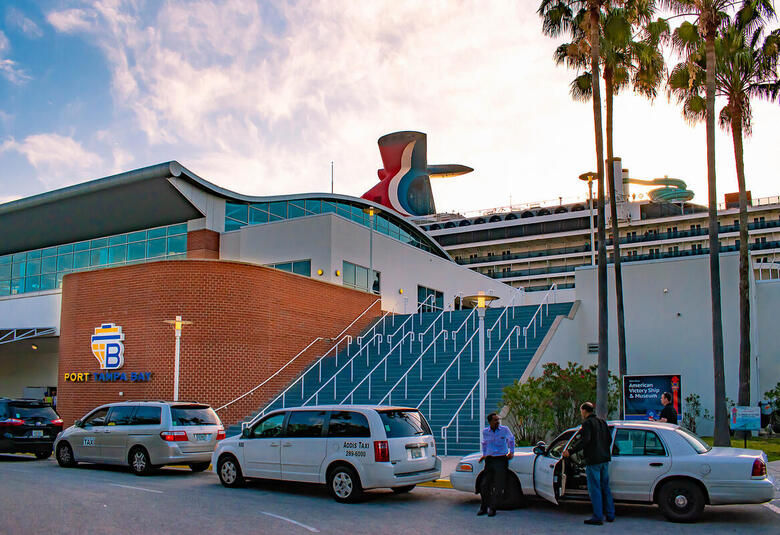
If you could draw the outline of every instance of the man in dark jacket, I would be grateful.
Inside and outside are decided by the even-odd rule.
[[[593,516],[585,520],[585,524],[594,525],[602,525],[604,516],[609,523],[615,520],[615,511],[613,499],[609,486],[609,469],[611,441],[611,434],[605,421],[597,417],[594,413],[594,407],[592,403],[586,402],[581,405],[580,410],[583,421],[579,434],[579,441],[569,450],[564,450],[563,455],[566,458],[582,449],[586,466],[586,472],[588,491],[593,506]]]

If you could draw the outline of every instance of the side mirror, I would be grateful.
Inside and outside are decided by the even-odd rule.
[[[82,421],[78,419],[76,421],[75,419],[74,425],[75,427],[79,427],[79,428],[83,426]]]
[[[533,453],[537,455],[542,455],[545,453],[546,449],[546,445],[542,440],[535,445],[533,449]]]
[[[242,438],[249,438],[251,433],[251,428],[247,427],[243,427],[242,432],[241,434]]]

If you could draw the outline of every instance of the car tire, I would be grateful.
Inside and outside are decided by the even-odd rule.
[[[232,455],[223,455],[219,460],[217,466],[217,471],[220,481],[224,487],[235,488],[243,487],[246,482],[239,463]]]
[[[47,459],[52,456],[52,449],[50,448],[46,448],[48,449],[44,449],[36,451],[35,454],[36,458],[40,460]]]
[[[131,471],[135,474],[141,476],[149,475],[153,472],[154,468],[151,463],[148,452],[141,446],[132,448],[128,456],[128,461]]]
[[[402,494],[411,492],[416,486],[417,485],[411,484],[413,485],[408,485],[400,487],[394,487],[393,486],[392,491],[397,494]]]
[[[678,479],[669,481],[663,484],[658,494],[658,505],[662,513],[669,521],[681,523],[689,523],[696,522],[700,517],[705,505],[705,497],[700,487],[695,483],[688,480]]]
[[[73,467],[77,465],[77,461],[75,460],[71,446],[66,442],[62,442],[57,445],[56,457],[58,464],[62,467],[67,467],[65,468]]]
[[[328,488],[331,494],[336,501],[342,503],[356,503],[363,497],[363,491],[359,477],[357,473],[352,467],[345,465],[340,465],[330,470],[327,480]]]
[[[192,472],[200,472],[204,471],[209,468],[210,464],[211,463],[207,461],[205,462],[195,463],[191,463],[188,465]]]

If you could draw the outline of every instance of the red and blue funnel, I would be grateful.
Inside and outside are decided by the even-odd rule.
[[[378,171],[380,182],[361,197],[394,210],[404,216],[422,216],[436,213],[435,205],[429,178],[452,177],[472,172],[472,168],[457,164],[427,165],[427,136],[423,132],[403,131],[388,134],[379,138],[378,143],[384,167]]]

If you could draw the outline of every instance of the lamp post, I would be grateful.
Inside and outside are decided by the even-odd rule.
[[[589,209],[590,244],[591,256],[591,265],[595,265],[595,250],[594,237],[593,214],[593,196],[592,192],[593,186],[593,181],[596,175],[594,172],[587,172],[579,175],[579,179],[583,181],[587,181],[588,185],[589,193],[588,197]]]
[[[485,404],[487,392],[485,365],[485,353],[484,349],[485,345],[484,336],[485,331],[484,326],[485,310],[491,301],[498,299],[498,296],[481,294],[464,297],[464,301],[468,302],[477,308],[477,312],[479,321],[479,356],[478,360],[479,364],[479,412],[481,425],[484,425],[486,416],[485,411]]]
[[[181,331],[183,325],[191,325],[193,321],[184,321],[181,316],[176,316],[174,320],[164,320],[165,323],[174,325],[175,333],[175,352],[174,375],[174,384],[173,401],[178,401],[179,389],[180,359],[180,349]]]
[[[365,208],[364,207],[363,212],[369,215],[370,223],[369,227],[370,231],[369,258],[369,285],[368,291],[373,293],[374,278],[373,263],[373,223],[374,217],[379,211],[378,209],[372,206],[369,206]]]

